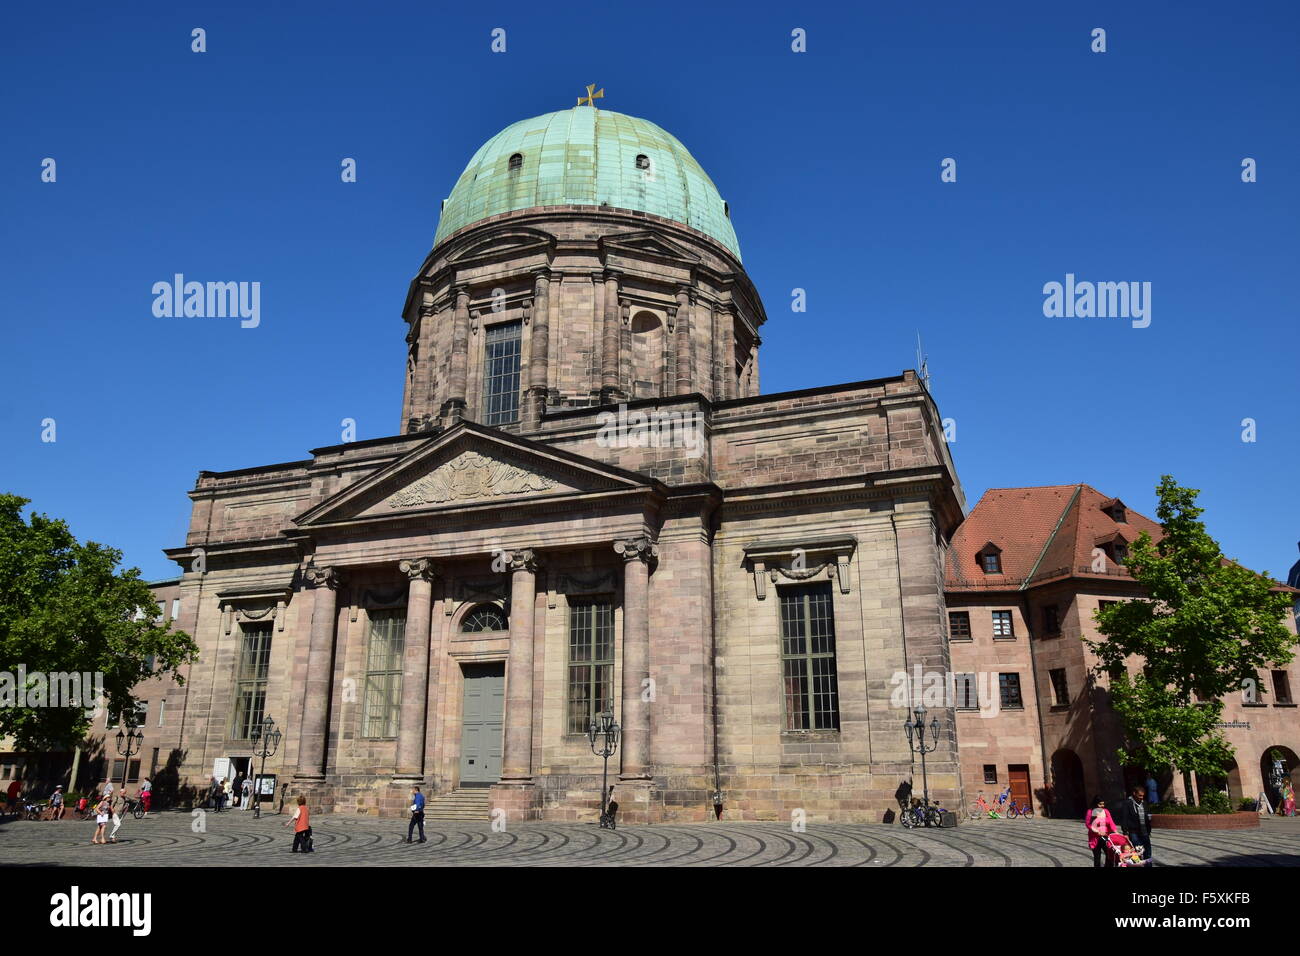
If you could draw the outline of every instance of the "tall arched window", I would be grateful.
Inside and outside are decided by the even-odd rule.
[[[492,604],[483,604],[475,607],[464,617],[460,630],[465,633],[495,631],[505,631],[509,629],[508,619],[504,611],[499,606]]]

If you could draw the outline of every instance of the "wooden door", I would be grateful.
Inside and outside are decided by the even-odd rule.
[[[1032,798],[1028,765],[1009,765],[1008,770],[1012,797],[1018,804],[1025,805],[1029,804]]]

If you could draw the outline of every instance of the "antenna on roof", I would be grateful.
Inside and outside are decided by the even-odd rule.
[[[916,364],[918,373],[923,384],[927,389],[927,391],[932,391],[930,384],[930,376],[928,370],[928,363],[927,358],[924,353],[920,334],[918,330],[917,339]]]

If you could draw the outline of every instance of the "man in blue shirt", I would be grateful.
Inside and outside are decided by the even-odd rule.
[[[420,791],[420,786],[413,786],[411,791],[410,822],[408,826],[408,834],[405,843],[413,843],[412,836],[417,825],[419,829],[419,843],[427,842],[424,829],[424,819],[425,797]]]

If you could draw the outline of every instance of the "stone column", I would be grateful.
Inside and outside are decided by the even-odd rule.
[[[327,752],[328,716],[332,685],[331,675],[337,613],[337,591],[342,585],[342,578],[337,569],[312,567],[304,571],[304,580],[314,591],[307,669],[304,683],[305,697],[300,736],[298,759],[298,776],[313,779],[323,779]]]
[[[530,784],[533,732],[534,627],[536,578],[539,562],[534,549],[518,549],[510,553],[511,584],[509,653],[507,671],[502,783],[513,784]]]
[[[619,276],[617,272],[610,270],[604,273],[605,284],[601,368],[601,400],[604,405],[621,401],[624,397],[619,378],[621,355],[620,305],[618,292]]]
[[[470,292],[466,286],[460,286],[455,291],[455,304],[453,324],[452,351],[450,363],[448,399],[442,413],[444,417],[450,417],[454,422],[462,418],[467,402],[467,380],[470,318],[469,311]]]
[[[677,289],[677,326],[675,338],[676,386],[676,394],[687,394],[693,391],[693,372],[691,338],[692,319],[691,312],[691,291],[686,285]]]
[[[658,555],[658,547],[645,536],[614,541],[614,550],[624,558],[622,669],[622,780],[644,780],[651,778],[650,703],[642,699],[649,677],[649,629],[648,583],[650,565]]]
[[[534,421],[540,421],[544,414],[547,398],[549,351],[549,270],[541,269],[536,277],[531,326],[528,389],[529,412]]]
[[[400,561],[399,569],[408,576],[409,584],[403,660],[403,680],[396,760],[397,776],[422,777],[426,726],[426,711],[433,582],[436,576],[435,565],[427,558]]]

